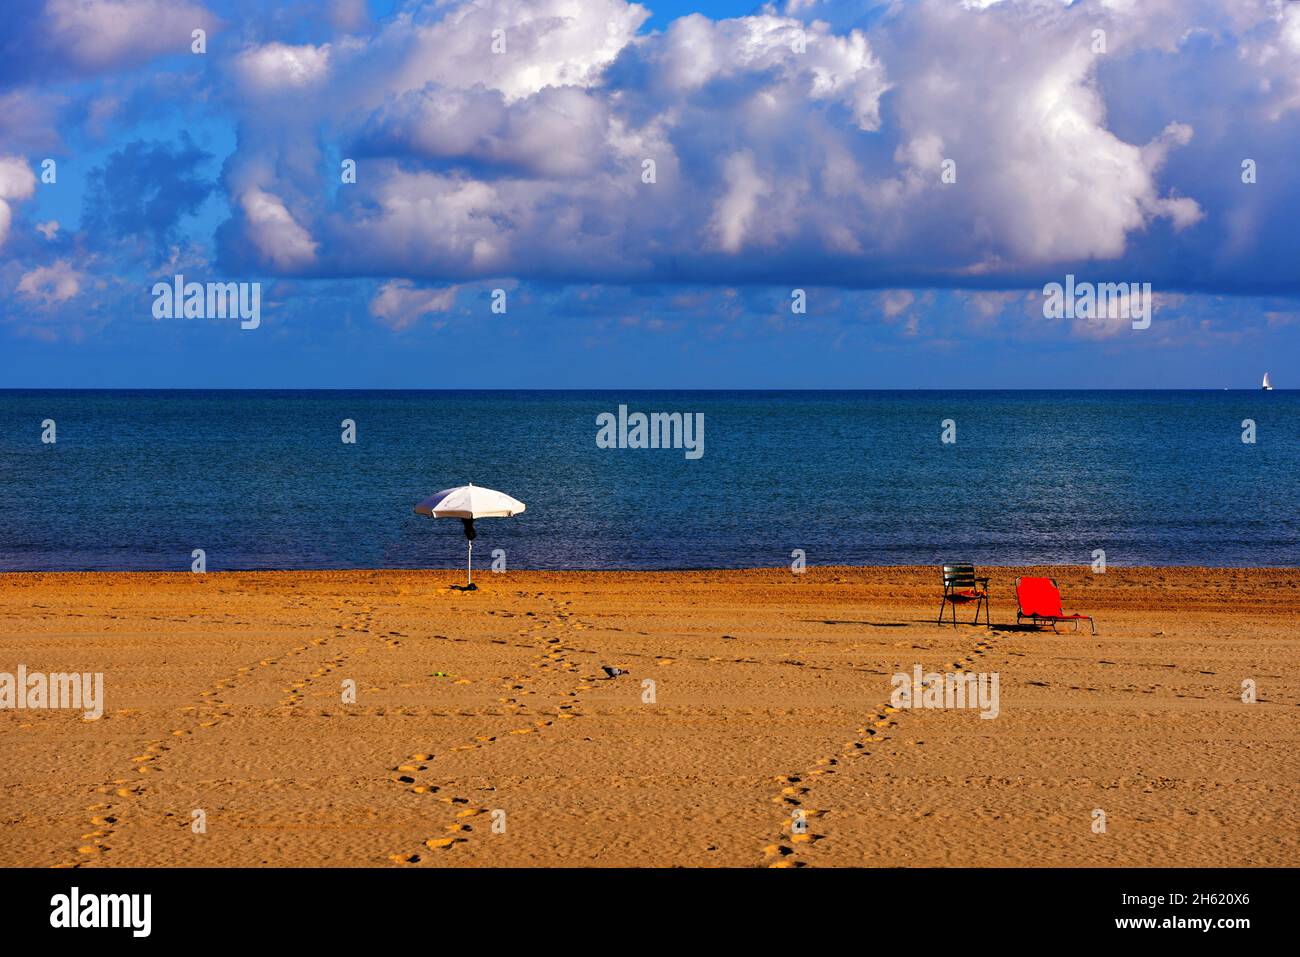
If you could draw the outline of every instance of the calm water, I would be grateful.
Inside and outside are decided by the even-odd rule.
[[[437,489],[469,482],[501,489],[527,502],[528,512],[514,520],[480,520],[476,559],[504,547],[511,568],[681,568],[785,565],[795,547],[805,549],[809,564],[896,564],[967,560],[985,564],[1084,563],[1101,547],[1111,564],[1300,565],[1300,392],[1242,392],[8,392],[0,391],[0,570],[189,569],[191,549],[206,549],[209,569],[447,567],[465,559],[460,523],[417,517],[412,505]],[[596,416],[624,402],[632,410],[705,413],[705,455],[689,462],[680,450],[606,450],[595,447]],[[941,419],[957,421],[957,445],[940,444]],[[343,418],[357,421],[358,444],[339,441]],[[57,444],[40,443],[44,419],[56,420]],[[1258,444],[1243,444],[1241,421],[1257,422]]]

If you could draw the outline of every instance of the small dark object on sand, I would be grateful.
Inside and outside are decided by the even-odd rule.
[[[607,674],[610,679],[616,678],[621,675],[629,674],[629,672],[620,668],[608,666],[602,666],[602,670]]]

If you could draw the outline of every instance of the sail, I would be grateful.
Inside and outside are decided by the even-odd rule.
[[[1263,377],[1262,388],[1267,389],[1271,389],[1271,384],[1270,380],[1269,373],[1266,372]]]

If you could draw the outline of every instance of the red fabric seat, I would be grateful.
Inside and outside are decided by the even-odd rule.
[[[1052,578],[1027,576],[1016,579],[1016,594],[1018,606],[1017,623],[1022,618],[1030,618],[1036,625],[1039,621],[1054,623],[1060,621],[1073,621],[1077,624],[1078,620],[1088,620],[1095,635],[1095,624],[1091,616],[1077,613],[1064,614],[1059,588]]]

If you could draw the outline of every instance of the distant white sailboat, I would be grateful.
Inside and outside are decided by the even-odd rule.
[[[1264,375],[1262,383],[1262,389],[1266,391],[1271,391],[1273,387],[1272,386],[1270,380],[1269,374],[1267,371]]]

